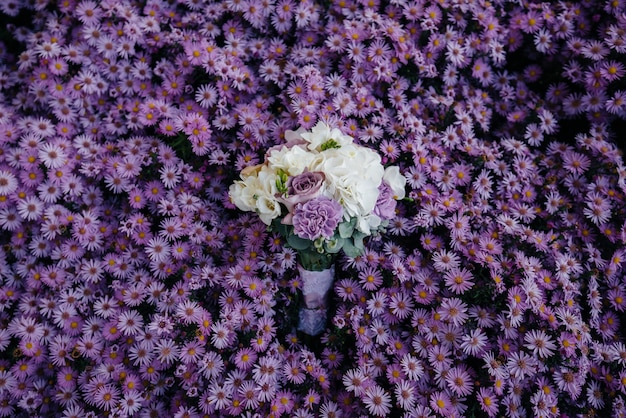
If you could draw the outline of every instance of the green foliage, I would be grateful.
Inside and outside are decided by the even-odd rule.
[[[276,183],[277,191],[282,195],[287,193],[288,191],[287,184],[289,176],[288,175],[284,170],[278,168],[277,172],[277,176]]]
[[[335,236],[324,243],[324,250],[329,253],[334,254],[338,253],[343,247],[346,241],[346,239],[339,237]]]
[[[186,134],[179,132],[177,136],[173,139],[169,139],[165,141],[170,145],[177,155],[178,157],[187,162],[191,162],[195,159],[195,155],[192,149],[192,146]]]
[[[343,250],[346,255],[350,257],[356,257],[362,254],[364,250],[364,244],[363,240],[366,235],[355,229],[356,219],[354,218],[349,221],[346,221],[339,224],[336,234],[329,239],[320,239],[313,241],[301,238],[295,234],[293,226],[283,224],[280,219],[275,219],[272,223],[269,229],[278,233],[284,237],[288,246],[297,251],[300,262],[307,270],[322,270],[330,266],[338,253]]]
[[[303,251],[309,249],[311,246],[311,242],[308,240],[301,238],[296,235],[292,233],[286,236],[287,244],[292,248],[298,251]]]
[[[347,239],[346,240],[343,246],[343,250],[346,255],[346,256],[354,258],[362,254],[362,248],[360,249],[356,246],[353,240]]]
[[[303,268],[307,270],[314,271],[321,271],[329,268],[334,262],[337,254],[329,254],[331,253],[313,251],[309,250],[298,251],[298,255],[299,261]]]
[[[353,218],[349,220],[351,221],[345,221],[339,224],[338,227],[339,236],[342,238],[348,238],[353,235],[352,234],[355,228],[356,224],[356,220],[357,219]]]

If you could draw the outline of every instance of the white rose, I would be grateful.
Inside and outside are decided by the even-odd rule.
[[[266,225],[270,225],[273,219],[277,218],[281,213],[280,206],[277,200],[267,195],[262,195],[257,197],[256,204],[256,210],[259,217]]]
[[[394,194],[394,199],[399,200],[404,198],[405,194],[406,178],[401,174],[398,166],[390,166],[385,169],[383,181],[390,186]]]
[[[267,160],[274,170],[283,169],[289,176],[295,176],[301,174],[308,167],[310,167],[316,157],[316,155],[308,151],[302,146],[295,145],[290,148],[285,146],[279,149],[272,150],[268,155]]]
[[[243,211],[252,211],[255,209],[256,205],[254,194],[248,186],[245,181],[240,180],[234,182],[229,189],[229,194],[232,201],[236,206],[239,209]]]
[[[263,166],[256,177],[249,177],[257,179],[256,180],[255,184],[248,186],[254,188],[256,201],[255,206],[257,212],[262,221],[268,226],[274,218],[280,216],[281,212],[279,203],[275,197],[278,192],[276,184],[277,176],[275,171],[271,168],[267,166]]]
[[[278,177],[275,170],[267,166],[263,166],[256,176],[258,189],[256,193],[260,195],[265,194],[269,196],[274,196],[277,192],[276,181]]]
[[[280,206],[275,197],[277,190],[276,184],[277,174],[269,166],[258,166],[248,172],[242,179],[233,183],[228,190],[232,201],[240,210],[247,211],[255,211],[266,225],[269,225],[274,218],[280,216],[281,212]]]

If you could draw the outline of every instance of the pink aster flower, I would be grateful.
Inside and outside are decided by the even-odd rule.
[[[52,169],[59,168],[67,163],[68,157],[66,151],[60,146],[56,144],[52,143],[46,143],[41,146],[39,150],[38,157],[47,168]]]
[[[19,184],[17,179],[15,175],[11,171],[5,170],[0,170],[0,195],[5,196],[9,195],[17,189]]]
[[[275,410],[277,414],[291,413],[295,405],[294,398],[293,394],[290,391],[282,390],[277,392],[274,400],[271,407],[273,411]]]
[[[4,371],[0,371],[0,390],[4,393],[10,393],[14,389],[18,382],[15,376],[7,370],[2,370]]]
[[[134,335],[142,329],[143,325],[143,319],[140,314],[136,311],[132,310],[127,311],[123,312],[117,317],[117,325],[120,331],[125,335]]]
[[[409,316],[413,308],[413,303],[409,295],[403,292],[399,292],[392,295],[389,305],[390,311],[396,316],[401,319],[405,318]]]
[[[164,239],[160,237],[153,237],[148,243],[146,250],[148,256],[152,261],[157,262],[162,262],[167,260],[170,254],[171,248],[169,243]]]
[[[179,349],[174,341],[170,339],[161,339],[155,344],[154,351],[159,361],[167,365],[173,364],[176,360],[179,354]]]
[[[296,362],[288,362],[284,364],[283,373],[288,381],[297,384],[301,384],[306,380],[306,376],[300,364]]]
[[[201,319],[203,311],[197,302],[189,300],[184,300],[181,304],[177,305],[176,310],[176,317],[182,321],[185,324],[197,323]]]
[[[422,377],[424,372],[424,368],[420,360],[413,356],[409,354],[405,354],[402,358],[401,363],[402,369],[408,380],[417,381]]]
[[[367,375],[361,367],[356,369],[350,369],[343,375],[342,380],[345,388],[349,391],[353,392],[356,396],[360,396],[365,393],[365,389],[369,387],[371,383],[368,374]]]
[[[211,341],[216,348],[221,349],[227,347],[232,337],[232,333],[230,329],[221,320],[212,325],[211,328],[212,333],[211,337]]]
[[[98,407],[108,411],[112,409],[119,400],[121,394],[119,389],[115,386],[111,384],[105,384],[99,387],[98,387],[93,395],[93,401]]]

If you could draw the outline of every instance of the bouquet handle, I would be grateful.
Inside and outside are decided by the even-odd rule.
[[[328,294],[333,284],[335,276],[335,270],[334,266],[321,271],[313,271],[307,270],[299,265],[298,267],[302,283],[303,303],[299,311],[299,320],[298,329],[306,334],[314,336],[319,334],[326,328],[327,312],[327,304]]]

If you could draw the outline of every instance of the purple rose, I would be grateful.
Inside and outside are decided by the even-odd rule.
[[[291,178],[287,181],[288,193],[288,198],[294,205],[297,203],[303,203],[317,196],[322,186],[326,176],[321,172],[310,172],[306,171],[299,175]]]
[[[335,229],[341,220],[343,215],[343,207],[337,202],[324,196],[319,197],[296,205],[293,220],[294,231],[299,237],[313,241],[319,238],[331,238],[334,234]]]
[[[379,217],[384,220],[392,219],[395,215],[395,211],[397,202],[394,198],[393,190],[391,188],[386,182],[382,182],[379,188],[379,193],[376,204],[374,208],[373,213]]]
[[[279,201],[286,206],[288,213],[281,221],[285,224],[292,224],[293,210],[294,206],[301,203],[304,203],[316,197],[320,194],[325,178],[324,174],[321,172],[310,172],[306,171],[299,175],[289,178],[286,185],[287,187],[287,197],[279,197]]]

